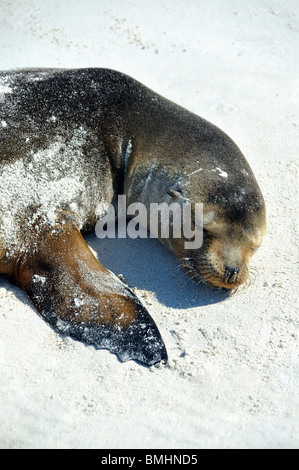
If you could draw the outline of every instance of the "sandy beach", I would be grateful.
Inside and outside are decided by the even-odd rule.
[[[121,274],[142,301],[157,324],[168,350],[169,363],[145,368],[133,361],[122,363],[112,354],[59,335],[39,316],[24,292],[0,276],[0,448],[194,449],[211,448],[299,448],[298,246],[299,48],[299,5],[297,0],[150,0],[65,0],[61,2],[54,0],[1,0],[0,5],[0,70],[24,67],[106,67],[124,72],[166,97],[219,126],[237,143],[253,169],[266,201],[268,229],[263,245],[253,258],[252,283],[228,299],[220,292],[196,283],[183,272],[175,258],[155,239],[98,239],[94,233],[87,237],[88,244],[104,265],[117,275]]]

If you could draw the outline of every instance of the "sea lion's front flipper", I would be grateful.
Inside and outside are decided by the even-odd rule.
[[[20,286],[27,292],[41,315],[60,331],[73,337],[98,347],[107,349],[116,354],[123,362],[132,359],[148,365],[167,360],[167,353],[161,336],[152,318],[132,291],[112,273],[101,265],[91,252],[74,222],[67,221],[52,229],[47,231],[27,250],[26,254],[20,258],[15,270],[15,277]]]

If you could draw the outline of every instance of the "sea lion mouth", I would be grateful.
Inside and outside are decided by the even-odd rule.
[[[207,257],[201,257],[195,258],[186,256],[180,259],[180,263],[182,267],[189,276],[197,282],[205,284],[212,288],[229,292],[235,291],[237,289],[246,282],[249,276],[249,269],[245,264],[242,268],[230,266],[226,266],[222,269],[218,268],[211,263]]]

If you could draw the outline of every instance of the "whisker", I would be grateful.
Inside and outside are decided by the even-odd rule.
[[[242,284],[232,289],[222,287],[217,285],[216,280],[219,275],[221,271],[221,266],[216,266],[217,269],[211,269],[211,262],[207,256],[197,256],[196,258],[192,258],[183,254],[179,259],[179,263],[178,268],[183,269],[188,276],[194,281],[214,288],[219,291],[227,291],[230,296],[240,295],[256,282],[258,275],[258,271],[255,266],[251,266],[249,276],[247,280]],[[200,266],[200,271],[199,273],[198,266]]]

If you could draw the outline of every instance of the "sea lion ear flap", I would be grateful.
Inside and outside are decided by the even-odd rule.
[[[178,198],[182,197],[182,195],[181,191],[174,190],[170,190],[166,193],[170,196],[174,198]]]

